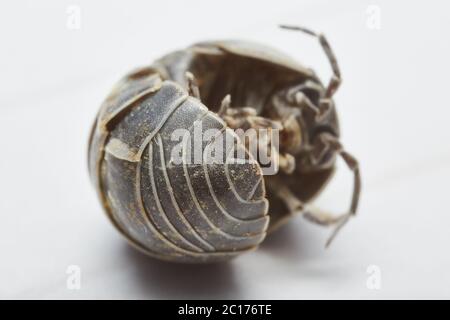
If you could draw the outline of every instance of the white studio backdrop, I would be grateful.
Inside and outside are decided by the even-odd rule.
[[[0,5],[0,215],[0,298],[125,299],[191,298],[276,299],[349,298],[375,299],[388,298],[450,298],[450,255],[447,247],[450,240],[450,211],[449,207],[450,155],[448,123],[450,108],[447,96],[450,70],[449,4],[443,1],[194,1],[35,1],[6,1]],[[224,264],[196,266],[168,264],[150,259],[132,249],[112,227],[103,213],[87,175],[86,156],[88,132],[100,103],[117,80],[132,68],[148,64],[163,54],[201,40],[222,39],[247,39],[276,47],[316,70],[324,80],[330,76],[329,66],[317,42],[311,38],[276,28],[279,23],[303,25],[325,33],[333,47],[340,63],[344,81],[336,97],[345,146],[358,157],[362,168],[363,190],[358,217],[350,222],[329,249],[322,248],[329,230],[308,224],[300,215],[265,241],[260,249]],[[351,177],[340,162],[336,178],[318,202],[327,208],[342,210],[348,203]]]

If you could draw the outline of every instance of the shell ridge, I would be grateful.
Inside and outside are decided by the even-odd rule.
[[[169,220],[160,200],[156,186],[153,169],[153,143],[150,143],[148,148],[149,158],[149,173],[153,197],[159,211],[155,213],[160,215],[163,220],[165,224],[173,234],[180,241],[184,244],[197,252],[203,252],[202,249],[192,244],[182,236]],[[178,247],[176,241],[174,242],[170,235],[165,232],[161,230],[161,228],[155,220],[153,213],[148,211],[142,203],[143,210],[144,208],[144,212],[149,218],[155,226],[161,235],[165,237],[169,241]],[[141,201],[142,202],[141,191],[139,194]],[[138,178],[140,181],[140,174]]]
[[[192,185],[192,181],[188,172],[187,168],[186,161],[183,161],[183,167],[184,173],[190,193],[191,196],[197,209],[201,214],[201,215],[211,228],[222,235],[228,239],[235,240],[244,240],[248,237],[238,236],[227,233],[216,226],[210,219],[206,214],[201,206],[198,198],[196,195]],[[183,152],[184,158],[186,155],[186,148],[187,142],[183,144]]]
[[[209,191],[216,205],[223,214],[228,218],[233,221],[237,223],[242,224],[248,223],[250,225],[267,219],[267,217],[263,215],[263,216],[257,218],[247,219],[238,218],[229,213],[221,204],[211,183],[209,173],[205,159],[207,154],[206,152],[214,141],[210,141],[204,150],[203,153],[204,164],[202,165]],[[233,184],[229,186],[233,189]],[[225,127],[221,132],[225,131]]]
[[[247,204],[257,204],[263,202],[267,199],[261,198],[263,199],[250,200],[253,196],[259,184],[262,180],[262,174],[260,177],[258,183],[256,183],[252,191],[249,195],[248,199],[243,199],[239,194],[237,191],[231,178],[228,165],[225,165],[225,169],[224,167],[226,177],[232,191],[239,202]],[[233,148],[227,156],[226,155],[227,161],[229,158],[229,154],[230,156],[233,150],[234,151]]]
[[[160,122],[154,130],[146,137],[141,146],[138,152],[138,157],[141,158],[142,154],[143,153],[145,148],[159,131],[165,123],[167,120],[178,107],[182,105],[184,101],[188,98],[188,95],[183,95],[172,103],[168,108],[169,110],[164,116],[161,120]]]
[[[177,214],[184,225],[189,227],[192,231],[191,232],[194,237],[208,249],[205,250],[215,251],[215,248],[207,241],[200,236],[184,216],[172,192],[168,192],[170,197]],[[167,170],[165,163],[163,144],[160,134],[157,134],[156,137],[159,147],[160,151],[161,165],[165,181],[168,186],[172,186],[171,185],[170,179],[168,175]],[[190,241],[187,238],[186,241]]]

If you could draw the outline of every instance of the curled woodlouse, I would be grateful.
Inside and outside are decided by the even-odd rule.
[[[341,81],[340,71],[332,50],[324,36],[304,28],[284,26],[282,28],[302,31],[318,39],[331,64],[333,76],[325,87],[314,72],[275,50],[254,43],[235,41],[222,41],[198,43],[186,49],[168,54],[147,67],[136,70],[123,78],[104,102],[95,121],[89,141],[89,165],[90,175],[103,205],[112,222],[134,245],[150,255],[162,259],[180,262],[208,262],[225,260],[257,247],[264,239],[267,232],[279,226],[295,213],[301,213],[312,222],[335,227],[328,243],[356,211],[360,190],[360,175],[357,160],[344,150],[339,140],[339,129],[333,97]],[[341,215],[330,215],[306,206],[326,185],[334,169],[337,154],[342,157],[354,174],[354,189],[349,211]],[[266,129],[269,133],[279,132],[277,149],[267,146],[273,141],[256,134],[257,146],[268,152],[277,169],[272,174],[264,175],[261,158],[249,150],[249,144],[233,130]],[[173,133],[182,128],[185,134],[181,142],[173,138]],[[222,141],[233,141],[222,149],[211,148],[213,144]],[[200,151],[200,162],[191,161],[196,151]],[[205,140],[204,134],[213,129],[216,133]],[[175,148],[182,161],[174,159]]]

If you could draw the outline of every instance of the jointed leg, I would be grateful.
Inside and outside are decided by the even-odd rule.
[[[322,134],[323,140],[324,142],[329,144],[330,148],[340,155],[349,168],[353,172],[354,178],[354,191],[352,197],[351,205],[350,206],[349,213],[353,215],[356,214],[359,198],[361,187],[361,180],[358,161],[351,154],[344,150],[342,145],[337,138],[329,134]]]
[[[222,100],[220,108],[218,112],[218,115],[222,117],[223,116],[225,115],[231,104],[231,98],[230,94],[227,94]]]
[[[282,201],[289,211],[292,214],[304,211],[304,203],[294,195],[292,191],[284,184],[280,177],[275,175],[273,176],[266,176],[265,178],[266,182],[266,186]]]
[[[281,28],[289,30],[300,31],[315,37],[317,37],[330,63],[333,73],[328,85],[327,90],[326,97],[329,98],[333,96],[339,86],[341,82],[341,75],[338,63],[333,51],[326,38],[322,33],[317,33],[304,27],[294,26],[280,25]]]
[[[301,87],[300,86],[292,89],[292,90],[296,90],[295,94],[293,95],[293,99],[295,99],[294,103],[300,107],[304,107],[312,111],[315,115],[316,119],[321,119],[326,113],[327,109],[321,109],[312,102],[304,92],[303,92]]]
[[[230,107],[231,101],[230,95],[228,93],[223,99],[218,114],[227,124],[228,127],[232,129],[241,129],[245,131],[249,129],[254,129],[256,134],[257,142],[257,150],[255,150],[258,154],[270,157],[270,159],[275,159],[279,168],[286,173],[292,173],[295,168],[295,159],[290,153],[279,153],[277,148],[273,148],[272,139],[272,130],[283,130],[284,128],[283,123],[264,117],[258,115],[256,109],[249,107]],[[246,139],[245,143],[250,143]],[[261,131],[260,129],[265,129],[265,131]]]
[[[341,156],[349,168],[353,173],[354,179],[353,186],[353,190],[350,207],[346,213],[339,215],[335,215],[310,206],[302,203],[282,181],[276,176],[267,177],[267,185],[271,190],[275,194],[281,199],[291,213],[301,212],[305,218],[314,223],[325,226],[334,226],[332,233],[326,243],[326,247],[329,246],[339,231],[352,216],[356,214],[361,187],[361,182],[359,168],[357,160],[347,152],[343,148],[339,141],[332,135],[325,133],[319,137],[321,143],[317,146],[324,149],[316,153],[318,157],[317,162],[320,162],[320,157],[326,154],[330,150]]]
[[[325,36],[321,33],[317,33],[313,31],[303,27],[294,26],[280,25],[280,27],[284,29],[303,32],[307,34],[318,38],[319,42],[323,49],[328,59],[332,69],[333,74],[327,86],[326,90],[325,95],[321,100],[320,105],[321,103],[320,109],[325,110],[324,113],[331,109],[331,99],[335,92],[336,92],[342,81],[341,75],[338,63],[334,53],[328,41]]]
[[[332,135],[327,133],[323,133],[319,137],[321,143],[320,145],[325,151],[319,152],[318,155],[323,155],[327,153],[326,150],[334,152],[341,157],[353,173],[353,191],[350,206],[347,212],[339,216],[331,215],[316,209],[312,209],[305,213],[305,218],[316,223],[324,225],[336,225],[330,237],[327,241],[326,246],[330,244],[339,231],[349,219],[350,217],[355,215],[356,213],[360,195],[361,187],[361,180],[358,162],[353,156],[343,149],[343,147],[337,138]],[[315,160],[320,161],[320,158]]]
[[[201,100],[200,95],[198,84],[197,85],[194,75],[190,72],[188,71],[184,73],[188,84],[188,89],[189,95]]]

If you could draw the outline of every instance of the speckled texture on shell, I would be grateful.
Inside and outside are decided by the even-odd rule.
[[[114,225],[133,245],[150,255],[161,259],[179,262],[210,262],[226,260],[246,251],[256,248],[264,239],[269,227],[269,216],[280,222],[285,216],[283,205],[266,194],[262,172],[256,161],[250,161],[243,165],[213,164],[204,165],[186,164],[175,165],[170,162],[170,151],[173,146],[170,136],[174,129],[184,128],[192,131],[194,121],[202,119],[203,130],[210,128],[220,129],[223,135],[238,139],[234,134],[215,113],[224,94],[231,93],[235,103],[254,106],[258,111],[263,113],[268,96],[278,87],[311,79],[320,83],[314,73],[282,55],[248,43],[230,42],[210,42],[195,45],[185,50],[172,53],[156,61],[152,66],[136,70],[122,79],[103,103],[93,127],[89,143],[89,172],[103,206]],[[285,177],[286,183],[294,187],[300,199],[308,201],[318,193],[330,177],[333,169],[297,177]],[[201,101],[187,95],[184,72],[189,70],[195,74],[201,89]],[[244,73],[236,75],[236,65],[229,65],[233,61],[239,61],[239,67]],[[331,123],[338,132],[336,115],[333,111]],[[271,213],[268,215],[268,197],[271,202]],[[204,153],[209,145],[205,141],[202,146]],[[232,82],[227,75],[234,77]]]

